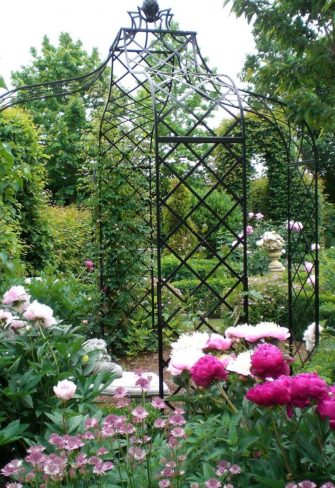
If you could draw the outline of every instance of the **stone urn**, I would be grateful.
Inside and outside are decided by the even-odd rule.
[[[283,265],[279,260],[282,254],[282,249],[266,249],[266,251],[270,259],[270,264],[269,262],[268,268],[271,273],[281,272],[285,272],[285,268]]]

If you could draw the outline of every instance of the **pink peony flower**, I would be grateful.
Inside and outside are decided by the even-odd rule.
[[[171,357],[169,365],[167,369],[173,376],[180,375],[184,371],[190,371],[193,366],[198,360],[200,358],[204,356],[204,353],[199,349],[191,350],[184,349],[180,350],[173,351]]]
[[[94,265],[93,261],[89,260],[86,260],[85,262],[85,266],[87,270],[88,271],[92,271],[94,269]]]
[[[292,220],[291,220],[286,224],[287,229],[289,229],[293,232],[299,232],[303,230],[303,224],[300,222]]]
[[[250,212],[248,213],[248,217],[251,221],[255,216],[254,212]]]
[[[329,422],[331,429],[335,429],[335,397],[333,396],[329,396],[324,398],[319,402],[317,406],[317,410],[319,414],[322,419],[329,418]]]
[[[198,360],[194,365],[191,370],[191,375],[193,380],[196,385],[204,387],[208,387],[213,381],[218,381],[227,379],[228,373],[225,367],[221,361],[215,357],[210,355],[205,355]]]
[[[232,344],[232,340],[226,338],[219,334],[212,333],[214,334],[211,334],[206,344],[205,349],[219,350],[224,351],[229,350]]]
[[[246,397],[248,400],[260,405],[268,407],[278,405],[286,405],[290,404],[291,398],[291,390],[290,392],[291,378],[288,376],[282,376],[277,379],[273,381],[268,381],[262,384],[257,385],[248,390]]]
[[[291,378],[291,404],[300,408],[304,408],[309,405],[311,400],[319,400],[327,397],[328,393],[327,383],[315,373],[303,373],[296,375]]]
[[[259,340],[266,338],[279,340],[284,342],[290,335],[289,330],[285,327],[281,327],[273,322],[261,322],[254,326],[246,324],[238,325],[234,327],[228,327],[225,332],[226,337],[233,339],[244,339],[249,342],[256,342]]]
[[[27,307],[27,308],[23,315],[26,320],[34,321],[38,323],[37,324],[47,328],[55,324],[57,322],[53,316],[53,310],[49,306],[42,304],[35,300]]]
[[[253,375],[262,378],[277,378],[282,375],[288,375],[290,371],[289,367],[286,361],[281,350],[277,347],[271,344],[260,344],[251,356],[251,368],[250,370]]]
[[[314,287],[315,286],[315,282],[316,278],[314,274],[310,274],[307,279],[307,282]]]
[[[3,296],[2,304],[13,307],[19,312],[22,313],[26,309],[29,304],[30,298],[23,286],[12,286]]]
[[[0,309],[0,322],[3,322],[7,323],[12,322],[13,317],[11,313],[10,312],[6,310]]]
[[[53,387],[54,392],[59,399],[66,401],[70,399],[74,396],[77,386],[71,381],[67,380],[63,380],[58,382],[56,386]]]
[[[263,214],[259,212],[260,213],[256,213],[255,216],[256,220],[261,220],[265,217],[264,216]]]
[[[313,263],[307,261],[305,262],[304,263],[304,267],[307,273],[310,273],[312,270],[314,266]]]
[[[246,233],[247,235],[251,235],[253,232],[253,227],[251,225],[247,225],[246,228]]]

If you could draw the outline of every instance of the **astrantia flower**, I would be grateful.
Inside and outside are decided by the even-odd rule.
[[[31,297],[27,293],[23,286],[12,286],[3,296],[2,304],[15,308],[20,314],[25,310],[29,303]]]
[[[213,381],[218,381],[227,379],[228,373],[224,365],[220,360],[213,356],[209,355],[205,355],[198,360],[194,365],[191,370],[191,375],[193,380],[196,385],[204,387],[208,387]]]
[[[291,378],[288,376],[283,376],[273,381],[268,381],[262,384],[256,385],[247,391],[246,398],[251,401],[259,405],[270,407],[270,406],[281,405],[286,405],[290,404],[291,398],[291,391],[290,387],[291,383]]]
[[[229,350],[232,344],[232,340],[226,338],[219,334],[212,333],[214,334],[211,334],[206,344],[206,349],[218,350],[223,351]]]
[[[17,459],[14,459],[5,465],[0,471],[3,476],[8,477],[18,474],[20,472],[20,468],[22,464],[22,461]]]
[[[131,412],[135,419],[136,418],[138,420],[143,420],[149,415],[148,411],[143,408],[142,406],[138,406]]]
[[[251,368],[250,370],[253,375],[262,378],[277,378],[282,375],[288,375],[290,371],[287,362],[286,362],[282,352],[279,348],[271,344],[260,344],[256,349],[251,356]]]
[[[47,328],[55,324],[57,322],[53,316],[53,310],[49,306],[42,304],[35,300],[27,307],[23,315],[26,320],[34,321],[43,327]]]
[[[74,396],[77,386],[71,381],[67,380],[63,380],[58,382],[56,386],[53,387],[54,392],[58,398],[63,400],[66,401],[70,399]]]
[[[163,409],[167,406],[166,405],[163,399],[159,397],[154,397],[151,402],[152,406],[155,408],[159,409]]]
[[[236,358],[232,358],[228,363],[226,367],[227,371],[234,372],[240,375],[244,376],[248,376],[252,373],[250,373],[251,363],[251,357],[252,351],[247,351],[240,353]]]
[[[146,456],[146,452],[143,449],[138,447],[133,446],[129,448],[128,453],[130,456],[136,460],[142,461]]]
[[[222,483],[218,480],[214,478],[209,478],[205,483],[205,487],[208,488],[220,488],[222,487]]]

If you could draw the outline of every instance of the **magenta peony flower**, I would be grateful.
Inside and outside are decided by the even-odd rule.
[[[290,372],[289,367],[286,361],[281,350],[277,347],[271,344],[262,344],[257,347],[255,351],[251,357],[251,368],[250,370],[253,375],[262,378],[277,378],[282,375],[288,375]]]
[[[62,380],[64,381],[59,381],[56,386],[53,387],[54,392],[59,399],[66,401],[70,399],[74,396],[77,386],[71,381],[67,380]]]
[[[291,393],[292,405],[296,406],[300,408],[304,408],[309,405],[311,400],[319,400],[327,397],[328,391],[326,382],[315,373],[302,373],[297,375],[296,375],[291,378]]]
[[[291,377],[287,376],[282,376],[277,379],[273,381],[269,381],[262,384],[257,385],[248,390],[246,394],[246,398],[251,401],[259,405],[265,406],[286,405],[290,403],[291,397],[290,389],[291,381]]]
[[[205,355],[198,360],[191,369],[191,375],[193,380],[196,385],[200,386],[207,387],[214,381],[218,381],[227,379],[228,373],[223,364],[220,360],[213,356],[209,355]]]
[[[333,396],[329,396],[324,398],[319,402],[317,406],[317,410],[321,418],[324,419],[327,417],[329,418],[329,422],[331,429],[335,429],[335,397]]]
[[[208,340],[204,349],[208,349],[225,351],[229,349],[230,349],[231,346],[233,341],[222,336],[223,335],[212,333],[214,334],[211,334]]]
[[[92,271],[94,269],[94,265],[93,261],[89,260],[86,260],[85,262],[85,266],[88,271]]]

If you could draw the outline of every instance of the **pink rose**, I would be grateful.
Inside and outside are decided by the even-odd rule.
[[[315,373],[303,373],[296,375],[291,378],[291,397],[292,405],[296,406],[300,408],[304,408],[309,405],[311,400],[319,400],[323,398],[327,397],[328,391],[326,382]]]
[[[59,381],[56,386],[53,387],[54,392],[59,399],[66,401],[70,399],[74,396],[77,387],[72,381],[66,380],[62,380],[64,381]]]
[[[266,382],[262,384],[257,385],[248,390],[246,394],[246,398],[250,401],[262,406],[289,405],[291,398],[290,390],[291,378],[288,376],[282,376],[277,379],[273,381]]]
[[[218,381],[227,379],[228,373],[224,365],[220,360],[213,356],[209,355],[205,355],[197,361],[194,365],[191,370],[191,375],[193,380],[196,385],[204,387],[208,387],[213,381]]]
[[[89,260],[86,260],[85,262],[85,266],[88,271],[92,271],[94,267],[94,265],[93,261]]]
[[[251,357],[251,368],[250,370],[253,375],[262,378],[277,378],[282,375],[289,375],[290,371],[289,367],[285,359],[281,350],[277,347],[271,344],[262,344],[257,347],[255,351]]]
[[[219,334],[213,334],[215,333],[211,334],[208,340],[204,349],[208,349],[224,351],[228,350],[231,346],[233,341],[224,337]]]

